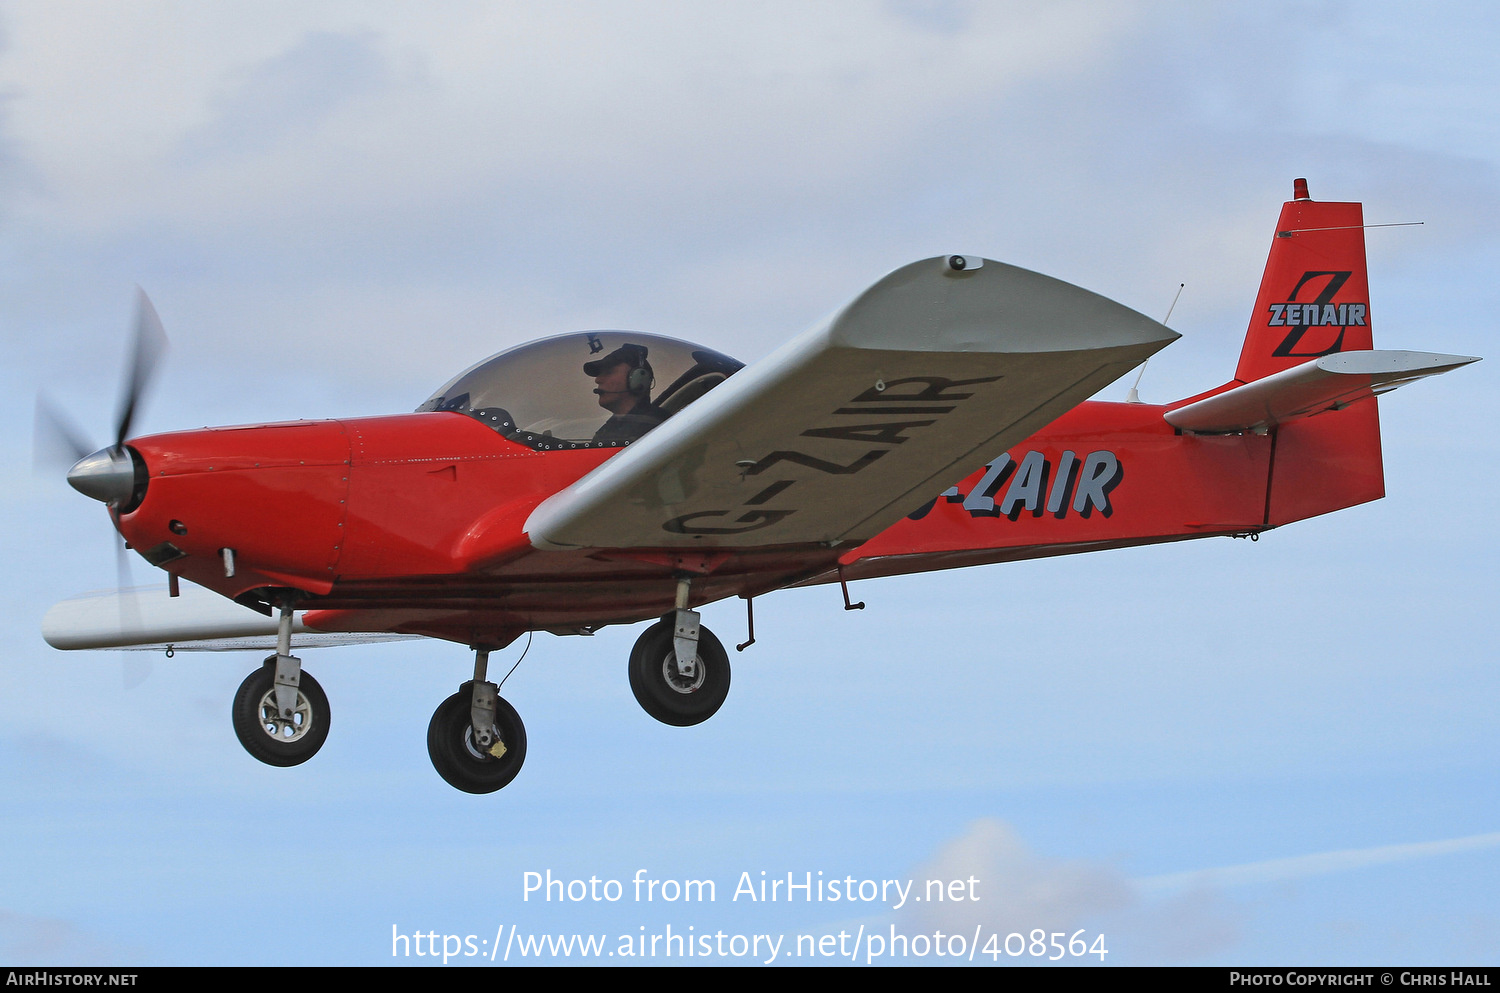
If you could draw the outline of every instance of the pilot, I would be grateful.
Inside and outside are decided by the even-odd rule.
[[[650,392],[654,382],[654,374],[647,360],[647,347],[628,342],[601,358],[584,364],[583,371],[595,380],[599,406],[613,414],[595,433],[593,441],[597,443],[627,443],[638,439],[665,419],[666,414],[650,402]]]

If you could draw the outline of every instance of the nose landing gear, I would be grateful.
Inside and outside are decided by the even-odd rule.
[[[235,696],[232,711],[232,722],[238,740],[251,756],[267,764],[282,767],[298,765],[313,757],[323,745],[328,735],[331,711],[327,698],[317,681],[301,670],[301,661],[290,654],[293,602],[290,598],[282,603],[278,630],[277,653],[265,659],[263,666],[244,679]]]
[[[239,741],[249,754],[263,763],[281,767],[298,765],[313,757],[322,746],[328,735],[331,710],[324,691],[310,674],[300,673],[292,706],[288,708],[278,706],[276,679],[277,657],[271,655],[259,669],[246,678],[235,695],[233,707],[233,726]]]

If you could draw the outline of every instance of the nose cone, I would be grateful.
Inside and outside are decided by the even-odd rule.
[[[77,462],[68,472],[67,481],[80,493],[113,506],[122,507],[131,502],[136,488],[136,462],[132,454],[125,448],[106,448],[85,457]]]

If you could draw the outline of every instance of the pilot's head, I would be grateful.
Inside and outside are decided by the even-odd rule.
[[[624,344],[602,358],[583,364],[584,372],[595,379],[599,405],[614,414],[624,414],[635,408],[640,402],[648,400],[655,376],[647,360],[647,347],[634,344]]]

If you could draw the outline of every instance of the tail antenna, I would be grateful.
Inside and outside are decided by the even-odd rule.
[[[1146,367],[1149,363],[1149,359],[1142,363],[1135,382],[1129,390],[1126,401],[1128,403],[1138,404],[1142,402],[1138,392],[1138,387]],[[1177,292],[1161,324],[1165,325],[1173,312],[1186,283],[1180,283]]]

